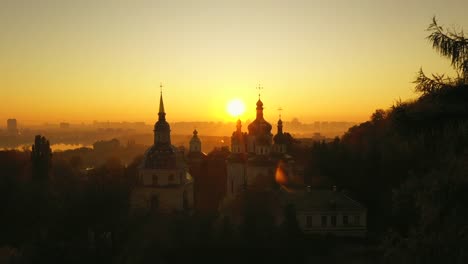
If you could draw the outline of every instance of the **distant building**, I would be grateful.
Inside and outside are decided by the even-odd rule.
[[[170,127],[165,117],[166,115],[164,108],[162,93],[161,92],[158,119],[154,126],[154,144],[146,152],[138,173],[137,186],[132,190],[131,199],[131,208],[135,210],[141,210],[145,211],[152,210],[161,212],[186,211],[193,208],[193,181],[186,164],[183,151],[182,151],[171,144]]]
[[[7,133],[13,135],[19,134],[18,133],[17,120],[15,119],[8,119],[7,122]]]

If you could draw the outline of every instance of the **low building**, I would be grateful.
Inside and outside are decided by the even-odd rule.
[[[364,237],[367,232],[367,211],[365,207],[345,194],[336,190],[334,186],[332,190],[314,189],[310,187],[298,189],[293,189],[282,186],[283,193],[286,204],[292,204],[296,211],[296,215],[299,226],[305,234],[325,234],[329,233],[336,236],[357,237]]]

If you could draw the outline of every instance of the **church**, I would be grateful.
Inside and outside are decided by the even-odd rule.
[[[197,129],[193,131],[193,135],[189,143],[189,149],[186,157],[183,148],[177,148],[171,144],[170,126],[166,119],[162,91],[160,97],[158,119],[154,126],[154,144],[145,152],[143,160],[138,169],[137,185],[131,192],[131,206],[132,210],[172,212],[196,209],[197,197],[199,201],[199,207],[203,208],[203,203],[212,203],[208,208],[216,209],[225,201],[233,198],[245,188],[258,189],[270,188],[277,183],[279,169],[282,177],[292,174],[290,165],[295,162],[287,152],[291,137],[283,131],[281,116],[277,124],[277,133],[273,137],[272,130],[272,125],[263,118],[263,104],[260,97],[256,104],[256,119],[248,125],[248,133],[242,131],[242,122],[237,120],[236,129],[231,136],[231,149],[216,149],[208,154],[202,153],[201,144]],[[211,188],[211,193],[216,193],[216,199],[208,201],[212,198],[203,198],[203,192],[207,192],[205,184],[222,185],[221,189]]]
[[[242,207],[248,197],[257,197],[247,203],[255,203],[256,199],[270,201],[257,209],[268,210],[274,218],[275,225],[280,225],[284,220],[284,208],[290,205],[294,207],[299,225],[303,232],[319,234],[333,233],[338,236],[365,236],[367,228],[366,208],[343,193],[336,190],[322,190],[304,186],[303,178],[304,168],[294,157],[293,145],[294,141],[290,134],[283,131],[283,122],[280,114],[276,128],[276,134],[272,133],[273,127],[264,117],[264,106],[260,96],[256,104],[256,118],[247,127],[247,132],[242,131],[242,120],[237,120],[235,130],[232,134],[230,148],[226,147],[216,148],[206,155],[202,150],[202,144],[196,128],[190,140],[188,152],[171,144],[170,126],[166,119],[163,98],[161,91],[158,118],[154,126],[154,143],[146,152],[138,169],[137,184],[131,191],[131,210],[144,212],[157,211],[163,213],[199,211],[197,212],[217,213],[222,218],[229,218],[234,225],[242,223],[244,215]]]
[[[154,126],[154,144],[145,152],[143,160],[138,169],[137,186],[132,190],[131,197],[131,206],[132,210],[151,211],[157,211],[170,213],[176,211],[187,211],[193,209],[193,188],[194,182],[189,172],[185,159],[183,150],[171,145],[170,126],[166,119],[162,91],[160,97],[158,119]]]
[[[268,188],[276,182],[282,179],[277,179],[276,174],[280,168],[282,176],[292,176],[291,166],[294,162],[292,156],[288,155],[288,148],[291,142],[287,135],[283,131],[283,126],[281,116],[277,123],[277,130],[276,135],[272,135],[272,125],[264,119],[263,110],[263,103],[260,98],[256,104],[256,119],[248,125],[248,132],[242,132],[241,120],[237,121],[236,129],[233,133],[231,139],[231,154],[228,158],[227,163],[227,175],[226,198],[232,198],[245,188]],[[281,168],[278,167],[281,162]]]

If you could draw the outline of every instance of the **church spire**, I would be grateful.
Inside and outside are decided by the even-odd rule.
[[[279,119],[277,125],[277,134],[282,134],[283,132],[283,126],[281,118],[281,111],[283,110],[280,106],[278,109],[279,115]]]
[[[160,95],[159,110],[158,114],[159,116],[159,120],[165,120],[165,112],[163,99],[162,92],[162,88],[163,86],[161,82],[160,87]]]
[[[160,99],[158,116],[159,116],[158,120],[155,124],[154,129],[154,144],[157,145],[170,145],[170,127],[166,120],[165,116],[166,114],[164,108],[164,106],[162,94],[162,84],[160,84]]]
[[[259,119],[263,119],[263,101],[262,103],[260,96],[261,98],[261,90],[264,88],[259,84],[257,88],[255,89],[259,90],[259,95],[258,93],[259,98],[256,104],[256,111],[257,109],[256,119],[261,120]]]

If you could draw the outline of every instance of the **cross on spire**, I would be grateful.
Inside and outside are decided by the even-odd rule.
[[[259,92],[258,97],[259,95],[259,99],[260,101],[261,91],[262,89],[263,91],[263,87],[259,84],[258,85],[256,88]]]
[[[280,106],[277,110],[278,110],[279,114],[279,119],[281,119],[281,114],[283,110]]]
[[[162,90],[163,86],[161,82],[160,84],[160,100],[159,109],[159,113],[164,113],[165,116],[164,106],[162,94]]]

